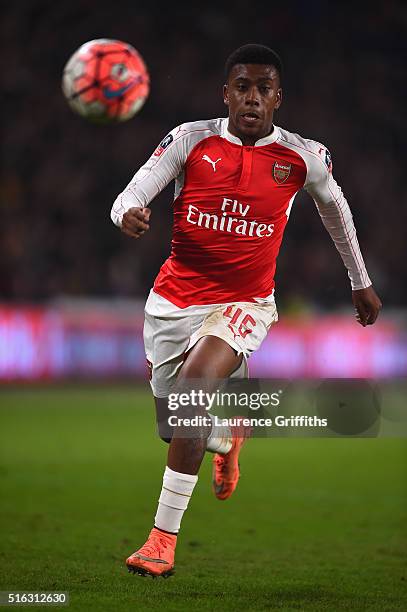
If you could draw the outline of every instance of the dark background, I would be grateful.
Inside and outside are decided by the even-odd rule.
[[[390,1],[366,5],[322,2],[269,2],[267,7],[239,0],[230,4],[186,3],[168,4],[80,0],[68,3],[30,0],[8,4],[1,21],[1,36],[3,145],[0,181],[1,207],[0,300],[40,302],[62,295],[144,297],[170,248],[172,185],[154,201],[150,233],[137,242],[123,235],[109,220],[113,200],[169,130],[182,122],[227,115],[221,96],[224,60],[234,48],[248,42],[260,42],[278,50],[285,64],[284,101],[275,123],[291,131],[322,142],[332,150],[335,177],[350,201],[368,270],[386,306],[404,304],[407,291],[407,258],[405,252],[407,183],[403,157],[406,135],[402,89],[405,79],[407,4]],[[89,124],[71,112],[60,90],[61,73],[69,56],[84,42],[99,37],[117,38],[129,42],[141,52],[150,70],[152,85],[150,97],[140,114],[126,124],[102,127]],[[306,194],[297,196],[278,260],[277,295],[286,308],[328,307],[349,302],[349,283],[343,265],[322,225],[311,199]]]

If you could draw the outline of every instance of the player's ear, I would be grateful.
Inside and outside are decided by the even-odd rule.
[[[279,109],[282,103],[282,90],[280,87],[277,91],[276,97],[275,110]]]
[[[226,83],[223,87],[223,100],[225,105],[228,106],[229,106],[229,99],[228,90],[228,86]]]

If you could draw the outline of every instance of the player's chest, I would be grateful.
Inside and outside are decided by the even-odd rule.
[[[265,147],[248,147],[232,144],[221,138],[204,142],[194,149],[187,161],[185,168],[185,187],[189,192],[211,193],[215,192],[248,195],[253,200],[262,199],[267,195],[267,199],[276,201],[290,199],[304,184],[306,173],[305,164],[299,156],[291,151],[279,145],[272,145]]]

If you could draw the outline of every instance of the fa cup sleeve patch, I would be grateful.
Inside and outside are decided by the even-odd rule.
[[[164,151],[171,143],[173,141],[173,137],[171,133],[165,137],[157,148],[154,153],[154,156],[159,157]]]
[[[325,163],[327,167],[329,172],[332,172],[332,158],[331,154],[327,148],[325,151]]]

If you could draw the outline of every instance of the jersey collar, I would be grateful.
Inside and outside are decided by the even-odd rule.
[[[279,127],[273,124],[273,130],[271,134],[267,136],[256,141],[254,147],[263,146],[271,144],[275,142],[279,138],[280,132]],[[230,133],[228,129],[228,118],[224,118],[222,121],[222,125],[221,136],[230,142],[235,144],[242,145],[242,141],[236,136]]]

